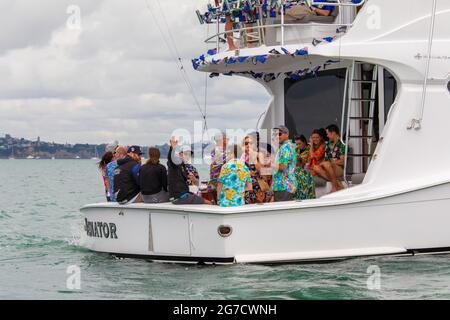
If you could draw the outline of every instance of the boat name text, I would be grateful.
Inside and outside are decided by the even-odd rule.
[[[117,229],[116,224],[112,223],[100,222],[92,222],[87,220],[87,217],[85,220],[85,229],[87,233],[87,236],[96,238],[117,239],[118,239],[117,234]]]

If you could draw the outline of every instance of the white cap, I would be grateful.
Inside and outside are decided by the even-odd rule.
[[[180,152],[192,152],[192,150],[190,146],[188,145],[184,145],[180,147]]]
[[[216,142],[221,141],[225,138],[226,138],[226,133],[222,131],[220,132],[219,132],[214,135],[214,139]]]
[[[105,149],[107,153],[108,152],[114,152],[117,147],[118,147],[119,143],[116,139],[115,141],[107,145]]]

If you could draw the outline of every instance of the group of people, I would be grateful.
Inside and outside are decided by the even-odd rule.
[[[333,192],[341,190],[343,186],[339,179],[344,173],[345,146],[341,141],[339,129],[336,125],[331,125],[324,129],[314,130],[308,142],[304,135],[294,137],[294,143],[290,138],[289,129],[283,125],[272,129],[272,144],[260,145],[258,133],[247,135],[241,145],[231,144],[225,134],[220,134],[215,137],[216,146],[211,152],[210,179],[206,190],[200,190],[200,177],[198,171],[192,164],[192,152],[189,146],[179,149],[176,138],[171,139],[167,162],[167,168],[160,163],[160,151],[156,148],[149,148],[147,162],[141,166],[142,151],[138,145],[127,148],[122,146],[111,146],[102,158],[99,164],[103,176],[107,200],[121,204],[142,203],[160,203],[171,202],[176,205],[189,204],[215,204],[225,208],[259,203],[314,199],[316,196],[313,176],[317,176],[331,183]],[[276,150],[271,147],[276,144]]]
[[[227,42],[229,50],[233,51],[237,49],[234,40],[232,30],[234,29],[235,19],[240,17],[243,13],[254,18],[246,22],[247,33],[251,34],[253,32],[251,20],[256,21],[258,16],[256,7],[263,8],[267,7],[274,13],[269,16],[275,18],[281,16],[282,12],[279,6],[278,6],[276,11],[269,8],[273,7],[273,1],[253,0],[226,0],[227,4],[224,6],[224,0],[215,0],[215,6],[218,8],[226,8],[225,15],[225,27]],[[286,1],[284,5],[285,6],[284,17],[285,21],[301,21],[313,16],[330,16],[332,15],[336,5],[336,1],[332,0],[324,0],[324,2],[330,2],[330,4],[321,4],[309,5],[306,1],[296,0]],[[356,5],[361,4],[363,0],[351,0],[351,3]],[[247,37],[248,47],[252,47],[251,37]],[[250,3],[250,5],[246,5],[246,1]],[[359,11],[361,7],[356,8]]]
[[[285,21],[298,21],[310,16],[330,16],[334,9],[334,6],[326,5],[314,5],[310,6],[303,2],[297,2],[285,10]],[[239,17],[244,9],[248,15],[252,16],[256,14],[254,8],[245,10],[246,6],[241,3],[245,1],[240,0],[235,2],[237,7],[232,10],[227,11],[225,18],[225,26],[228,48],[232,51],[237,49],[234,40],[232,32],[234,25],[234,18]],[[247,22],[246,27],[248,28],[247,33],[250,34],[253,32],[252,23]],[[215,0],[216,7],[223,7],[223,0]],[[251,37],[247,37],[247,47],[253,47]],[[281,9],[277,12],[275,12],[275,17],[281,15]]]

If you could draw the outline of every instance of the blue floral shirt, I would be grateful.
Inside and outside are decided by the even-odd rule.
[[[249,169],[247,167],[242,161],[238,160],[232,160],[223,165],[218,179],[218,182],[222,183],[222,187],[219,199],[219,205],[222,207],[232,207],[241,206],[245,204],[245,186],[252,181]]]

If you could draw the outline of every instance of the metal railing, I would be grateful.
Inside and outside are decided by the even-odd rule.
[[[244,39],[244,42],[258,42],[259,46],[266,44],[265,33],[267,29],[274,28],[279,28],[281,31],[281,38],[280,45],[285,45],[285,29],[287,28],[298,27],[331,26],[335,26],[337,33],[342,27],[349,28],[353,24],[323,23],[312,22],[306,23],[286,23],[285,18],[285,4],[292,4],[297,5],[304,2],[311,6],[317,6],[324,5],[336,7],[361,7],[368,0],[333,0],[334,2],[310,0],[299,1],[279,0],[280,15],[276,17],[281,19],[280,23],[274,24],[265,24],[266,20],[271,18],[263,18],[262,14],[259,14],[259,18],[252,22],[239,22],[238,24],[248,25],[249,24],[257,24],[255,25],[236,28],[222,32],[220,30],[221,19],[217,18],[215,23],[217,27],[217,33],[209,37],[205,41],[205,43],[215,43],[217,48],[217,53],[220,53],[220,43],[226,43],[228,38],[231,38],[238,41],[237,50],[241,49],[242,40]],[[255,8],[258,8],[261,13],[262,5],[261,1],[257,1]],[[239,37],[235,37],[235,33],[239,33]]]
[[[342,0],[334,0],[334,2],[321,1],[309,0],[305,0],[311,5],[319,5],[338,6],[349,6],[358,7],[364,5],[364,2],[365,4],[366,0],[361,0],[360,2],[356,3],[353,2],[353,0],[345,0],[345,2]]]
[[[283,33],[283,28],[298,27],[304,27],[335,26],[337,30],[344,27],[349,28],[354,24],[349,24],[311,23],[305,24],[299,23],[285,24],[279,23],[281,24],[275,24],[259,26],[255,26],[245,27],[237,29],[233,29],[228,31],[221,32],[209,37],[205,41],[205,43],[217,43],[217,52],[220,52],[220,42],[226,42],[226,37],[231,36],[235,40],[239,41],[238,44],[238,49],[243,49],[239,46],[243,37],[256,37],[245,33],[247,32],[245,31],[264,30],[272,28],[281,28]],[[259,41],[259,45],[263,45],[263,36],[256,39]],[[286,44],[284,37],[282,36],[280,43],[282,46]],[[245,34],[240,37],[235,37],[235,33]]]

